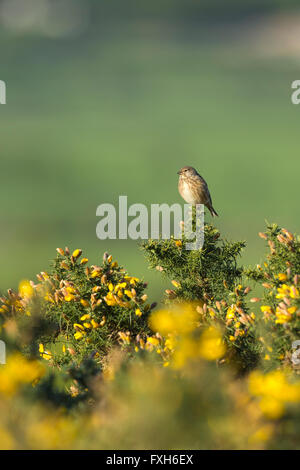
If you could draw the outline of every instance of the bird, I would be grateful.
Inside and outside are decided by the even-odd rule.
[[[202,176],[200,176],[196,169],[190,166],[186,166],[182,168],[176,173],[179,175],[178,188],[180,194],[185,201],[189,204],[195,205],[198,204],[204,204],[208,209],[213,217],[218,216],[218,214],[213,207],[211,198],[207,183]]]

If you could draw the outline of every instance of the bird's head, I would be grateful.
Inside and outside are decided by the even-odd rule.
[[[190,166],[186,166],[182,168],[176,173],[181,177],[191,177],[197,175],[197,171],[192,167]]]

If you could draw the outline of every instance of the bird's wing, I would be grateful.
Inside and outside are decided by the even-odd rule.
[[[210,194],[207,183],[206,182],[203,177],[201,177],[198,173],[197,178],[199,180],[200,184],[197,185],[197,192],[199,196],[199,200],[201,200],[203,204],[208,205],[208,206],[212,205],[212,202]]]

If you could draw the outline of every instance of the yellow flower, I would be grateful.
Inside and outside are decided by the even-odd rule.
[[[45,350],[44,352],[40,354],[41,357],[46,360],[50,360],[52,357],[52,353],[49,351]]]
[[[85,315],[81,316],[80,320],[83,321],[88,320],[92,317],[91,316],[90,314],[83,314]]]
[[[160,310],[151,314],[149,322],[150,327],[153,331],[157,331],[164,335],[171,333],[185,334],[194,330],[199,317],[196,311],[191,304],[184,304],[178,305],[172,308]]]
[[[118,332],[118,334],[121,340],[124,344],[130,344],[130,333],[128,332],[126,333],[122,332]]]
[[[270,397],[266,397],[262,398],[259,404],[261,410],[264,414],[266,416],[272,419],[277,419],[281,417],[284,413],[284,406],[283,402],[274,398]]]
[[[199,355],[203,358],[209,360],[215,360],[221,358],[225,353],[226,349],[224,344],[222,340],[222,336],[219,330],[213,327],[210,327],[205,330],[201,336],[199,346]]]
[[[48,280],[49,278],[49,274],[46,272],[41,272],[40,275],[42,276],[43,280]]]
[[[45,300],[51,302],[51,303],[55,303],[54,299],[52,295],[48,293],[46,293],[46,295],[44,297]]]
[[[75,339],[77,340],[81,339],[84,335],[84,333],[82,332],[77,331],[74,335]]]
[[[290,297],[294,299],[299,298],[299,291],[296,287],[292,286],[290,288]]]
[[[82,258],[82,260],[80,262],[81,265],[88,263],[88,258]]]
[[[132,292],[126,289],[125,291],[124,291],[126,295],[130,298],[133,298],[133,296]]]
[[[97,270],[94,270],[91,274],[91,278],[101,277],[101,272]]]
[[[84,330],[84,328],[81,324],[75,323],[74,322],[73,327],[76,329],[74,330],[81,331],[79,330]]]
[[[31,298],[32,297],[34,293],[34,289],[28,280],[24,280],[20,282],[19,287],[19,295],[23,298],[27,300]]]
[[[170,350],[170,351],[174,350],[174,349],[176,345],[176,341],[174,337],[175,336],[169,336],[165,341],[165,347],[164,349],[165,351]]]
[[[99,323],[98,323],[93,319],[92,318],[91,323],[92,327],[95,329],[99,327],[100,326]]]
[[[260,307],[261,311],[264,313],[272,313],[273,311],[271,307],[270,306],[266,306],[264,305]]]
[[[135,314],[140,317],[142,314],[142,312],[139,308],[135,310]]]
[[[121,282],[123,283],[118,283],[115,287],[115,291],[117,291],[121,289],[124,289],[127,285],[127,283],[125,282]]]
[[[211,318],[215,318],[216,314],[216,312],[211,308],[209,308],[208,311]]]
[[[226,319],[231,319],[235,317],[235,307],[233,306],[229,307],[227,310]]]
[[[72,255],[74,259],[77,259],[82,254],[82,250],[81,249],[77,249],[73,251]]]
[[[71,286],[67,286],[66,289],[67,292],[71,294],[72,294],[76,293],[76,289],[75,288]]]
[[[159,344],[159,339],[155,337],[148,337],[147,340],[147,342],[155,346],[158,346]]]
[[[84,307],[89,307],[90,304],[88,303],[90,302],[85,299],[81,299],[80,302]]]
[[[177,247],[182,247],[182,241],[180,240],[176,240],[175,243]]]
[[[28,360],[18,352],[16,352],[8,357],[6,365],[0,368],[0,396],[2,392],[4,395],[11,396],[15,395],[18,391],[19,387],[24,384],[33,384],[37,382],[45,373],[45,369],[43,365],[39,361],[35,360]]]
[[[176,288],[180,288],[181,286],[181,285],[178,281],[174,280],[171,281],[174,287]]]
[[[118,267],[118,264],[115,260],[111,265],[112,268],[114,268]]]
[[[287,296],[291,296],[291,288],[286,284],[282,284],[280,288],[279,286],[277,289],[278,295],[277,293],[276,298],[281,299],[282,299]]]
[[[104,297],[104,299],[107,305],[112,306],[118,305],[117,304],[117,303],[113,296],[112,296],[111,292]]]
[[[191,338],[187,336],[183,336],[177,343],[177,346],[173,354],[172,367],[176,369],[183,368],[188,361],[195,358],[199,357],[199,346],[196,341]]]
[[[292,318],[292,314],[289,313],[288,310],[281,310],[281,309],[277,307],[276,314],[276,318],[275,323],[280,324],[284,324],[289,322]]]
[[[66,302],[69,302],[75,299],[75,296],[73,294],[69,294],[65,296],[64,299]]]
[[[140,282],[139,278],[136,277],[126,276],[123,278],[128,281],[129,281],[130,284],[134,286],[136,285],[136,283]]]
[[[286,281],[288,277],[287,278],[287,274],[283,273],[278,273],[277,278],[281,281]]]
[[[277,419],[283,414],[285,403],[293,403],[300,402],[300,381],[291,384],[288,380],[288,376],[282,371],[276,370],[265,374],[265,375],[258,371],[252,372],[249,377],[249,390],[251,394],[260,397],[260,408],[264,414],[273,419]]]

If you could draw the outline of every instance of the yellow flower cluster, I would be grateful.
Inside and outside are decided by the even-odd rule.
[[[43,366],[39,361],[35,360],[28,360],[22,355],[18,352],[16,352],[8,357],[6,365],[0,368],[0,394],[3,394],[7,396],[13,396],[17,393],[20,386],[26,384],[33,384],[37,382],[44,374],[45,370]]]
[[[277,288],[277,292],[278,292],[276,296],[277,299],[283,299],[287,297],[289,297],[292,299],[299,299],[299,289],[295,287],[297,286],[292,285],[290,286],[286,284],[282,284],[281,286]]]
[[[300,308],[296,305],[300,298],[299,291],[298,287],[294,284],[289,285],[283,282],[276,290],[276,299],[281,301],[276,305],[275,309],[269,305],[262,305],[260,308],[266,320],[270,319],[274,320],[276,324],[280,324],[284,325],[292,321],[295,316],[300,316]],[[287,275],[283,273],[280,273],[276,276],[281,280],[287,280]]]
[[[243,309],[236,304],[232,304],[232,305],[228,307],[226,314],[226,326],[233,326],[234,330],[234,334],[229,336],[230,341],[234,341],[240,336],[244,336],[247,332],[250,324],[254,322],[255,318],[255,314],[253,313],[249,314],[245,313]]]
[[[176,305],[172,308],[160,310],[152,314],[149,321],[150,326],[153,331],[157,331],[163,335],[166,335],[171,333],[176,334],[185,334],[189,333],[193,331],[197,325],[197,322],[199,322],[199,315],[193,305],[189,304],[180,304]]]
[[[143,305],[147,299],[147,295],[145,294],[139,297],[135,289],[140,280],[139,278],[132,276],[124,275],[122,270],[117,270],[118,266],[117,261],[113,261],[112,255],[104,254],[104,260],[109,266],[109,272],[104,273],[104,268],[96,265],[88,266],[85,267],[85,274],[88,279],[98,284],[92,287],[90,296],[86,299],[86,294],[82,297],[80,293],[80,286],[69,280],[61,279],[57,289],[53,284],[47,273],[41,273],[40,278],[44,281],[48,280],[48,288],[43,298],[49,302],[58,304],[62,302],[72,303],[73,302],[80,303],[83,308],[86,309],[86,313],[79,318],[73,325],[75,331],[74,336],[75,340],[80,340],[91,330],[103,327],[106,323],[106,315],[97,313],[97,309],[104,301],[107,306],[112,307],[117,306],[125,308],[135,308],[135,314],[138,318],[145,312],[150,310],[150,305]],[[68,248],[64,250],[61,248],[56,248],[59,255],[66,258],[60,262],[60,267],[65,271],[71,271],[78,261],[82,253],[82,249],[77,249],[70,255]],[[79,265],[86,265],[88,262],[88,258],[82,258]],[[111,275],[118,277],[118,282],[114,283],[109,279]],[[44,352],[42,352],[42,357],[47,358]]]
[[[147,294],[143,295],[141,299],[137,299],[137,294],[134,288],[138,282],[140,282],[139,278],[128,276],[124,276],[124,278],[114,286],[111,282],[107,285],[109,290],[104,299],[107,305],[112,306],[118,305],[122,307],[127,308],[131,307],[131,301],[138,303],[143,303],[147,298]]]
[[[276,370],[265,374],[259,371],[255,371],[250,374],[249,381],[249,390],[251,394],[259,398],[259,406],[264,415],[272,419],[278,419],[284,414],[286,406],[291,403],[300,403],[300,381],[292,383],[288,380],[287,374],[284,371]]]
[[[30,302],[34,295],[34,284],[28,280],[24,280],[20,282],[18,292],[16,293],[9,289],[7,298],[3,297],[0,298],[1,304],[0,309],[0,313],[6,316],[9,312],[16,313],[14,312],[21,313],[25,313],[30,316],[30,312],[28,307]]]
[[[106,322],[106,318],[103,314],[101,321],[97,322],[94,318],[91,317],[91,314],[87,313],[88,314],[85,314],[80,317],[80,321],[83,322],[82,324],[76,323],[73,324],[73,326],[76,332],[75,332],[74,336],[77,341],[87,334],[86,330],[90,330],[99,328],[104,326]]]
[[[147,338],[146,349],[154,349],[161,355],[164,360],[164,365],[179,369],[185,366],[191,360],[202,358],[210,361],[220,359],[226,352],[221,333],[218,328],[212,326],[200,331],[199,315],[194,304],[181,304],[169,309],[165,309],[152,314],[150,318],[150,325],[151,329],[158,332],[155,336]]]
[[[52,354],[49,350],[45,350],[44,346],[41,342],[39,345],[39,352],[41,357],[47,360],[50,360],[52,358]]]

